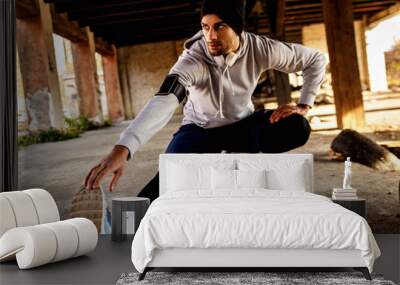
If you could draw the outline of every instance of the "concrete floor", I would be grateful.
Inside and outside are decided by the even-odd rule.
[[[112,242],[110,236],[101,234],[97,248],[90,254],[72,259],[27,270],[19,270],[15,261],[0,264],[0,285],[26,285],[63,284],[94,284],[98,285],[107,284],[115,284],[122,273],[131,272],[135,271],[130,259],[130,249],[132,237],[121,243]],[[377,259],[374,265],[374,274],[383,274],[384,278],[399,284],[400,278],[400,235],[374,235],[382,253],[381,257]],[[351,269],[339,269],[332,268],[331,271],[343,271]],[[313,269],[307,269],[307,271],[317,271]]]
[[[32,145],[19,150],[19,189],[38,188],[43,188],[49,191],[55,199],[60,210],[61,218],[68,218],[69,206],[73,194],[78,191],[89,169],[96,164],[107,154],[118,139],[119,135],[130,122],[126,121],[118,125],[104,129],[84,133],[80,138],[61,142]],[[387,171],[377,171],[353,162],[353,185],[358,191],[359,196],[367,199],[367,219],[374,233],[400,233],[399,182],[400,178],[399,172]],[[116,189],[108,198],[109,204],[112,197],[135,196],[156,173],[158,166],[158,154],[163,153],[173,134],[179,127],[182,117],[177,116],[134,155]],[[340,187],[343,175],[343,163],[330,160],[327,153],[331,142],[340,130],[313,132],[306,145],[290,152],[299,153],[310,153],[314,154],[315,165],[314,169],[315,185],[315,194],[330,196],[333,187]],[[394,130],[383,132],[371,132],[365,134],[376,140],[400,140],[400,131]],[[400,119],[400,108],[392,118]],[[102,184],[107,188],[107,180]],[[386,110],[382,116],[386,119]]]

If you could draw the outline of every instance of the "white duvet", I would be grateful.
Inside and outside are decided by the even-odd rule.
[[[249,189],[232,192],[219,192],[218,196],[196,191],[173,192],[165,194],[154,201],[149,208],[138,229],[132,244],[132,261],[136,269],[141,273],[152,258],[155,249],[176,248],[272,248],[359,249],[367,267],[372,272],[374,260],[380,256],[380,252],[369,226],[365,219],[354,213],[334,203],[329,199],[323,196],[305,192]]]

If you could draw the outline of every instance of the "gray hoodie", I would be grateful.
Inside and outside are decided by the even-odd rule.
[[[288,73],[292,72],[303,71],[304,82],[299,103],[307,104],[312,106],[324,77],[326,61],[324,55],[318,51],[301,45],[282,42],[258,35],[242,31],[239,50],[226,56],[211,56],[208,50],[206,42],[201,31],[200,31],[184,43],[185,49],[168,74],[178,74],[180,83],[184,85],[188,92],[188,98],[183,110],[184,114],[182,125],[193,123],[204,128],[211,128],[231,124],[248,116],[254,112],[254,108],[251,97],[261,75],[265,70],[273,69]],[[129,149],[131,155],[146,142],[157,132],[168,123],[179,103],[175,95],[171,94],[165,96],[154,96],[144,107],[138,115],[121,135],[117,144],[125,146]]]

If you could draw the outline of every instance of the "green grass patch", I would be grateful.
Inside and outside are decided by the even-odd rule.
[[[90,121],[88,118],[82,116],[76,119],[70,118],[64,118],[67,126],[64,130],[59,130],[51,128],[49,130],[32,133],[31,134],[18,137],[18,147],[25,147],[32,144],[42,143],[47,142],[51,142],[62,141],[79,137],[83,133],[86,131],[99,129],[111,126],[112,124],[110,120],[106,120],[101,124]]]

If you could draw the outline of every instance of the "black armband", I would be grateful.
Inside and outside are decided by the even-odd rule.
[[[180,83],[178,79],[180,77],[176,74],[169,74],[171,75],[167,75],[159,90],[155,95],[156,96],[160,96],[167,95],[171,93],[173,93],[177,98],[180,104],[183,101],[187,94],[186,88]]]

